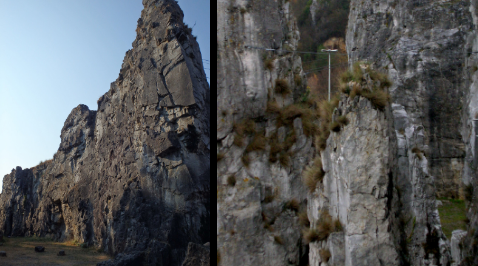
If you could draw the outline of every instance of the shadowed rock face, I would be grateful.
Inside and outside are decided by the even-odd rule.
[[[193,243],[189,243],[188,248],[187,255],[185,260],[182,265],[183,266],[209,266],[210,264],[210,249],[207,247]]]
[[[60,240],[73,239],[99,247],[111,254],[125,253],[122,257],[133,257],[144,264],[165,265],[182,265],[189,241],[201,244],[209,242],[210,188],[209,115],[209,88],[203,68],[199,46],[183,21],[183,13],[174,0],[143,0],[144,9],[138,22],[137,36],[132,49],[126,53],[118,79],[111,84],[110,90],[98,99],[98,111],[91,111],[84,104],[74,108],[68,117],[61,132],[61,144],[53,159],[30,169],[17,168],[4,177],[3,192],[0,196],[0,230],[7,235],[31,235],[50,236]]]

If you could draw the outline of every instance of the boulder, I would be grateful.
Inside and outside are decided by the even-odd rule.
[[[65,256],[65,251],[64,250],[60,250],[57,255],[60,256]]]
[[[0,251],[0,257],[6,257],[6,252],[4,251]]]
[[[36,246],[35,249],[36,252],[44,252],[45,250],[45,248],[41,246]]]

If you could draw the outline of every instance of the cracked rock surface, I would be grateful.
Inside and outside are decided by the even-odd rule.
[[[218,70],[217,115],[217,153],[224,156],[217,164],[217,249],[221,258],[221,265],[299,265],[307,260],[307,247],[302,244],[299,224],[296,212],[283,207],[285,203],[294,198],[303,206],[307,195],[301,180],[301,174],[304,167],[313,157],[315,150],[312,146],[312,139],[304,134],[301,118],[296,118],[287,126],[277,125],[277,116],[266,113],[267,102],[276,102],[280,109],[298,101],[301,94],[305,93],[305,86],[296,83],[302,80],[303,74],[300,57],[292,53],[277,52],[246,48],[245,45],[287,50],[296,49],[299,36],[295,19],[291,15],[289,1],[280,0],[250,1],[231,1],[219,0],[217,10],[217,40],[218,44],[217,59]],[[255,150],[248,152],[245,148],[252,142],[252,136],[246,137],[242,147],[237,146],[235,125],[242,121],[254,121],[254,131],[259,132],[266,139],[275,135],[280,143],[284,143],[287,136],[294,136],[296,140],[292,146],[282,152],[289,158],[289,164],[281,164],[279,160],[271,161],[269,156],[271,148],[269,141],[265,140],[264,149]],[[283,95],[274,91],[276,79],[283,79],[291,89],[291,93]],[[251,164],[246,165],[243,159],[247,155]],[[227,180],[234,177],[234,185]]]
[[[5,235],[22,236],[37,235],[62,240],[74,239],[87,245],[93,245],[112,255],[119,255],[111,265],[121,265],[127,261],[148,265],[182,265],[189,242],[201,244],[209,242],[210,226],[210,109],[209,88],[203,68],[199,46],[188,28],[183,22],[183,13],[174,0],[143,0],[144,8],[138,21],[137,34],[132,50],[127,51],[117,80],[111,84],[109,91],[98,99],[98,111],[93,111],[83,104],[74,108],[68,117],[61,132],[61,144],[53,159],[30,169],[17,168],[4,177],[3,191],[0,197],[0,229]]]
[[[333,218],[339,219],[345,232],[331,234],[327,240],[315,242],[310,245],[309,261],[310,265],[319,265],[323,260],[317,255],[322,248],[334,251],[330,265],[400,265],[392,233],[390,229],[392,222],[390,206],[393,191],[389,185],[391,174],[393,139],[388,138],[389,132],[387,114],[374,108],[369,100],[363,97],[357,97],[353,99],[343,96],[339,106],[335,112],[335,117],[346,116],[350,122],[338,133],[331,133],[327,141],[327,147],[321,154],[323,169],[326,173],[322,182],[313,193],[309,193],[308,202],[308,215],[311,222],[311,227],[315,227],[320,221],[321,212],[328,211]]]

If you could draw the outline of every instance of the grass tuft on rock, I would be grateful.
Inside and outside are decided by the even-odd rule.
[[[233,128],[236,133],[234,136],[234,142],[233,140],[234,145],[238,146],[239,147],[243,147],[244,143],[245,135],[251,135],[255,133],[255,124],[253,120],[247,119],[245,119],[240,122],[234,124]]]
[[[253,120],[249,119],[245,119],[238,123],[235,123],[234,126],[234,130],[237,134],[242,135],[246,134],[250,135],[255,133],[255,123]]]
[[[303,226],[308,227],[310,226],[310,220],[309,222],[308,216],[306,211],[301,211],[303,212],[299,212],[298,216],[299,222],[299,224]]]
[[[267,103],[266,112],[271,113],[275,113],[280,114],[281,110],[281,109],[277,103],[276,101],[268,101]]]
[[[270,148],[269,161],[270,163],[274,163],[277,162],[278,158],[278,156],[277,156],[282,150],[282,144],[276,139],[270,139]]]
[[[388,104],[390,100],[390,97],[388,93],[382,90],[377,89],[373,89],[375,90],[362,92],[362,95],[370,100],[374,106],[378,109],[383,111]]]
[[[355,84],[352,88],[350,93],[349,96],[352,100],[353,99],[357,96],[361,96],[362,94],[362,89],[360,85],[359,84]]]
[[[246,148],[246,152],[250,152],[258,150],[265,150],[266,144],[266,139],[263,132],[256,132],[252,140],[248,146]]]
[[[275,59],[271,57],[272,58],[266,58],[264,61],[264,67],[270,71],[274,69],[274,62],[273,62]]]
[[[274,236],[274,241],[280,245],[283,245],[284,241],[283,240],[280,236]]]
[[[363,81],[363,71],[361,65],[363,63],[359,62],[355,62],[352,68],[352,81],[360,82]]]
[[[307,228],[303,230],[303,238],[305,243],[308,244],[311,242],[317,241],[319,239],[319,235],[317,230],[312,228]]]
[[[329,260],[331,256],[331,254],[329,250],[330,249],[321,249],[319,252],[319,254],[323,262],[327,263]]]
[[[304,177],[303,175],[304,183],[307,187],[308,187],[310,192],[313,192],[317,186],[317,183],[321,181],[324,177],[324,171],[322,168],[322,162],[320,159],[320,157],[316,157],[313,164],[304,171]]]
[[[297,213],[299,211],[300,205],[299,201],[298,200],[294,198],[295,199],[292,199],[284,204],[284,209],[289,209]]]
[[[342,84],[346,84],[351,81],[355,79],[354,78],[353,73],[349,71],[346,71],[342,73],[339,77],[339,82]]]
[[[244,137],[243,135],[235,134],[234,137],[233,144],[237,146],[238,147],[243,147],[244,145]]]
[[[328,128],[326,131],[321,131],[317,136],[316,134],[314,145],[315,143],[315,147],[319,150],[325,150],[326,146],[326,142],[330,132]]]
[[[307,245],[308,243],[315,241],[319,241],[326,240],[330,234],[331,233],[337,230],[334,225],[334,222],[327,210],[323,210],[315,228],[306,228],[303,232],[303,238]]]
[[[420,160],[424,159],[423,158],[423,155],[421,150],[417,147],[412,148],[412,153],[416,154],[416,155],[419,159]]]
[[[313,192],[316,188],[318,182],[322,181],[323,178],[325,173],[324,172],[322,168],[322,165],[320,157],[316,157],[314,160],[313,165],[309,167],[305,170],[303,174],[303,178],[304,184],[308,187],[310,192]]]
[[[349,121],[347,117],[345,116],[340,116],[337,118],[337,122],[342,126],[344,126],[348,125]]]
[[[290,156],[288,152],[282,151],[279,156],[279,161],[281,165],[281,166],[286,167],[288,167],[290,164]]]
[[[312,118],[307,118],[302,119],[302,124],[304,135],[307,135],[305,136],[309,137],[313,135],[319,131],[319,126],[314,123]]]
[[[285,96],[291,93],[291,89],[290,88],[287,80],[285,79],[277,79],[275,82],[275,92],[282,95],[283,96]]]
[[[299,117],[303,114],[303,110],[297,105],[288,105],[282,110],[280,114],[281,122],[287,125],[291,125],[293,120],[298,117]]]
[[[343,227],[339,219],[335,219],[337,220],[334,220],[334,231],[339,232],[343,231]]]
[[[370,77],[373,81],[378,81],[381,89],[388,88],[392,86],[392,83],[388,77],[388,75],[387,74],[372,70],[369,66],[366,70]]]
[[[243,154],[243,157],[242,155],[241,160],[244,166],[247,168],[249,167],[251,161],[250,156],[250,155],[246,153],[247,154]]]
[[[336,102],[333,98],[330,103],[326,100],[321,101],[319,104],[319,108],[318,113],[321,119],[325,121],[330,121],[332,117],[332,114],[334,110],[338,105],[338,101]]]
[[[373,105],[378,109],[383,111],[390,101],[390,96],[384,89],[391,87],[392,83],[386,74],[373,70],[370,66],[366,66],[365,63],[357,62],[353,66],[352,71],[348,71],[342,74],[339,80],[339,87],[342,92],[348,94],[351,99],[353,99],[359,95],[363,96],[370,100]],[[364,89],[362,88],[369,86],[365,81],[365,74],[368,74],[371,80],[374,84],[372,88]]]

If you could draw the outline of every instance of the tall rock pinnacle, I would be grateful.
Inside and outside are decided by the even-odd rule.
[[[75,239],[88,245],[93,245],[111,254],[118,255],[115,261],[105,265],[114,265],[127,262],[148,265],[182,265],[189,242],[201,244],[209,242],[210,210],[210,131],[210,91],[203,68],[199,47],[189,28],[183,22],[183,13],[175,0],[143,0],[144,9],[138,22],[137,33],[132,50],[127,51],[117,80],[111,84],[109,91],[98,99],[98,111],[91,111],[84,104],[74,108],[68,117],[61,132],[61,144],[53,159],[31,169],[17,168],[4,178],[3,192],[0,196],[0,229],[5,235],[27,236],[32,235],[49,236],[59,240]]]

